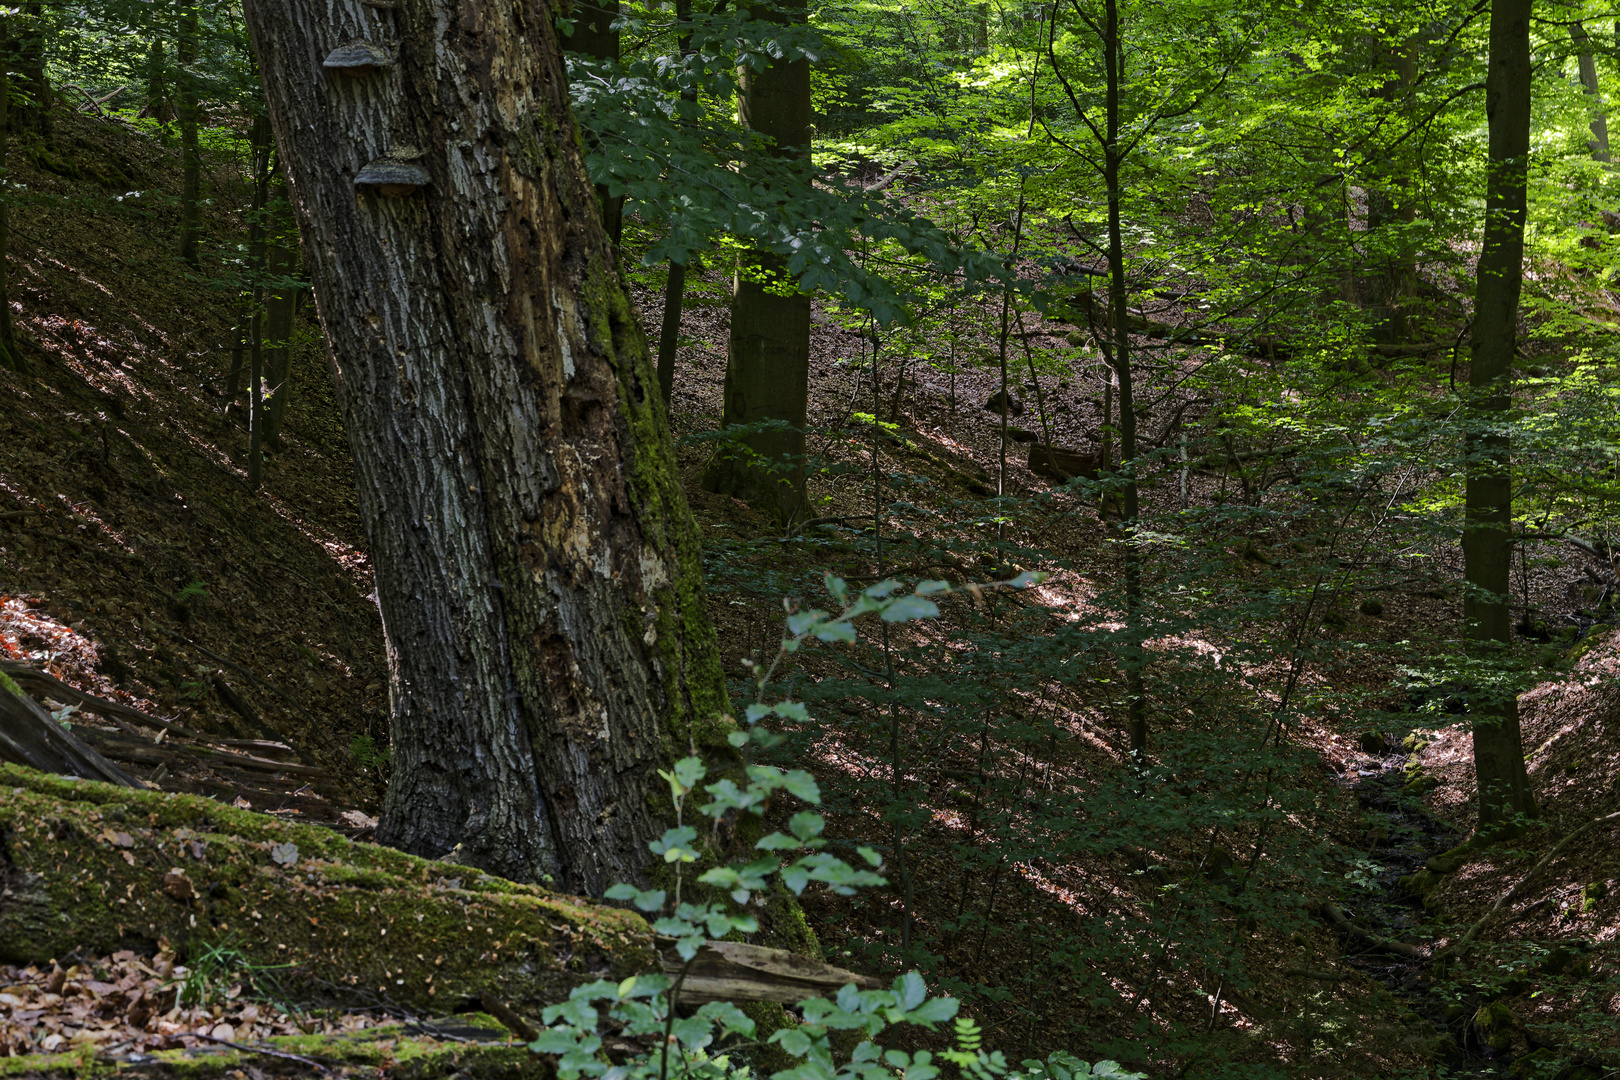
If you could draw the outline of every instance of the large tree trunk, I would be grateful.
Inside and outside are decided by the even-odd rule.
[[[734,281],[722,423],[726,427],[769,421],[784,421],[787,429],[762,432],[743,438],[743,455],[723,448],[703,477],[706,488],[773,505],[784,521],[798,514],[804,498],[805,471],[804,460],[807,415],[811,298],[797,289],[781,258],[765,252],[743,257]],[[763,73],[744,69],[738,94],[740,123],[771,140],[782,158],[808,158],[812,115],[808,59],[770,64]],[[781,22],[803,20],[805,0],[786,0],[770,17]]]
[[[410,852],[455,858],[505,876],[595,894],[617,881],[641,878],[670,800],[657,770],[689,742],[723,747],[724,679],[703,599],[697,530],[680,487],[650,356],[612,260],[571,116],[551,5],[533,0],[404,0],[389,8],[298,0],[249,0],[246,13],[301,228],[315,300],[332,349],[336,388],[354,456],[391,668],[393,771],[378,836]],[[329,50],[358,38],[387,45],[394,62],[355,79],[321,69]],[[388,154],[395,183],[356,189],[363,168]]]
[[[1512,498],[1509,437],[1503,429],[1511,403],[1511,366],[1515,351],[1526,217],[1532,68],[1529,44],[1530,0],[1492,0],[1487,103],[1489,142],[1486,211],[1482,248],[1478,262],[1469,390],[1464,533],[1461,541],[1465,560],[1464,635],[1472,656],[1494,666],[1505,661],[1510,647],[1509,582]],[[1517,816],[1536,812],[1523,757],[1516,697],[1510,689],[1483,684],[1470,699],[1481,833],[1502,831]]]

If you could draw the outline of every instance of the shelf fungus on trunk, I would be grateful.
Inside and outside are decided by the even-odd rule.
[[[348,77],[357,78],[376,73],[391,65],[393,57],[385,46],[361,39],[349,42],[335,48],[323,61],[323,68],[340,72]]]
[[[382,195],[396,198],[405,196],[429,185],[431,178],[426,169],[415,162],[423,154],[414,148],[399,148],[369,163],[355,176],[355,186],[362,189],[369,188]]]

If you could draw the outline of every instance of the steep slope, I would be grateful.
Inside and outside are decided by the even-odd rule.
[[[300,755],[339,779],[334,797],[369,806],[379,794],[369,746],[384,742],[385,698],[382,650],[342,431],[331,399],[325,359],[312,321],[300,326],[283,448],[273,456],[258,492],[245,485],[243,425],[226,414],[222,385],[234,337],[234,297],[208,279],[223,277],[243,240],[239,210],[247,195],[229,156],[210,154],[205,163],[205,258],[200,275],[176,260],[178,155],[153,135],[116,121],[63,113],[52,146],[12,154],[12,178],[24,187],[13,211],[13,315],[32,371],[0,374],[0,645],[6,655],[204,734],[250,740],[287,740]]]

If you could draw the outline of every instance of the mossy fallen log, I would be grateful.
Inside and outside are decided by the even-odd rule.
[[[420,1015],[452,1013],[490,995],[531,1016],[584,982],[659,970],[659,958],[652,932],[637,914],[497,879],[463,866],[421,859],[381,846],[354,842],[336,832],[242,810],[200,797],[122,788],[0,765],[0,959],[20,964],[102,954],[125,948],[151,952],[165,937],[181,949],[227,944],[255,964],[290,964],[288,982],[381,994]]]
[[[281,820],[196,796],[123,788],[0,765],[0,961],[30,965],[127,949],[150,954],[166,939],[184,956],[205,947],[229,947],[252,965],[286,965],[283,983],[324,999],[350,990],[372,1002],[381,997],[419,1015],[504,1006],[529,1019],[583,983],[658,971],[686,974],[683,995],[688,1001],[793,1002],[852,983],[871,989],[877,981],[801,955],[741,942],[710,942],[690,967],[633,912],[506,881],[462,865],[427,860],[350,838],[323,827]]]
[[[275,1037],[252,1046],[207,1044],[146,1054],[100,1054],[89,1045],[69,1053],[0,1058],[0,1078],[27,1077],[31,1080],[110,1080],[114,1077],[140,1077],[155,1080],[219,1080],[244,1076],[356,1078],[386,1075],[394,1080],[542,1080],[556,1075],[550,1059],[536,1055],[488,1016],[457,1017],[450,1030],[451,1039],[437,1038],[409,1025],[387,1025],[344,1034]]]

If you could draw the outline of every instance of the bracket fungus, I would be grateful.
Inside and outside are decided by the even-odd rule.
[[[356,40],[336,47],[323,62],[323,68],[341,72],[347,76],[357,78],[380,71],[392,63],[392,58],[386,47],[364,40]]]
[[[430,184],[431,178],[426,169],[414,162],[422,153],[412,148],[401,148],[370,162],[356,175],[354,183],[357,188],[370,188],[382,195],[396,198],[406,196]]]

